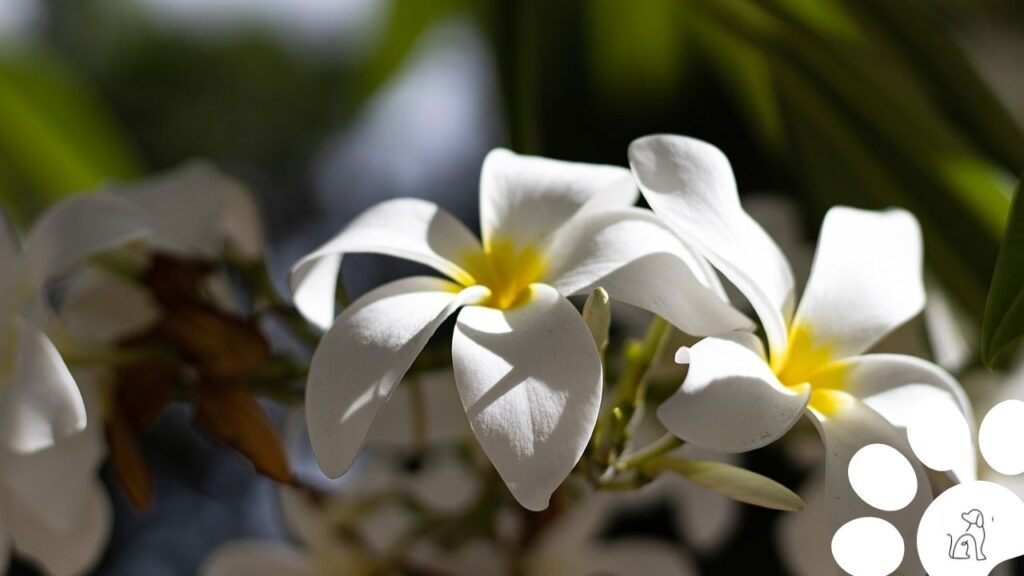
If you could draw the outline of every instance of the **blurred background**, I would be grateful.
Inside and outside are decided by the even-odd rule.
[[[923,221],[930,275],[968,325],[978,330],[1013,188],[1024,166],[1024,4],[1016,0],[568,0],[290,0],[0,0],[0,202],[23,224],[50,202],[113,180],[129,180],[178,166],[193,157],[208,158],[247,183],[261,200],[272,244],[271,267],[280,283],[292,261],[323,241],[361,210],[388,197],[428,197],[475,226],[479,168],[485,153],[495,145],[570,160],[624,164],[630,140],[654,132],[682,133],[713,142],[731,159],[744,195],[789,197],[812,237],[824,209],[838,203],[867,207],[904,206]],[[211,547],[239,536],[281,537],[272,486],[237,456],[207,442],[186,426],[189,414],[172,411],[146,441],[158,479],[158,501],[150,513],[140,514],[115,495],[118,523],[99,574],[192,574]],[[755,565],[764,573],[782,573],[769,538],[756,538],[772,515],[750,509],[736,541],[745,541],[743,558],[724,552],[704,563],[710,575]],[[355,295],[402,271],[391,262],[348,275]],[[657,511],[629,521],[632,529],[658,529]],[[790,471],[771,469],[769,474],[790,486],[800,479]],[[772,453],[752,456],[770,462],[783,460]]]

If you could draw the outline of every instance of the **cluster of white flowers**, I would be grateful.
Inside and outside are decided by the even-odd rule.
[[[320,469],[332,479],[348,473],[375,426],[409,425],[407,413],[389,416],[389,405],[413,403],[400,393],[411,367],[446,320],[454,318],[449,376],[431,386],[454,386],[473,436],[516,501],[527,510],[543,511],[594,443],[606,407],[606,316],[581,313],[570,298],[598,294],[651,313],[691,339],[674,354],[680,370],[671,395],[651,413],[673,437],[664,447],[630,445],[591,475],[598,487],[646,453],[661,455],[680,445],[727,455],[755,450],[778,440],[805,416],[817,428],[826,448],[828,533],[869,511],[853,492],[847,474],[849,460],[865,444],[885,443],[907,456],[923,486],[929,480],[907,444],[906,426],[919,407],[948,403],[971,420],[971,406],[957,381],[935,363],[900,354],[866,354],[884,336],[920,313],[925,304],[921,234],[915,218],[904,210],[868,211],[837,206],[826,215],[807,286],[797,305],[794,275],[780,248],[741,206],[729,161],[712,145],[681,136],[657,135],[638,139],[627,149],[630,168],[559,161],[495,150],[484,161],[480,182],[480,239],[441,207],[419,199],[395,199],[371,208],[294,266],[290,280],[295,307],[310,323],[324,331],[309,366],[304,405],[309,438]],[[66,201],[41,219],[21,249],[5,226],[0,226],[0,434],[0,527],[19,552],[56,574],[82,572],[97,559],[109,530],[109,507],[96,478],[110,402],[82,402],[99,375],[95,369],[70,372],[45,331],[66,337],[68,362],[92,345],[110,345],[158,323],[161,312],[147,291],[102,267],[80,265],[97,254],[117,251],[138,269],[156,253],[198,259],[261,258],[263,243],[255,205],[233,182],[205,166],[195,165],[159,180]],[[337,290],[343,257],[352,253],[378,253],[427,265],[446,277],[414,276],[379,286],[339,311]],[[575,568],[565,573],[631,573],[632,561],[589,543],[600,523],[591,517],[585,530],[570,529],[558,554],[540,547],[524,563]],[[290,548],[278,555],[279,573],[312,574],[361,563],[359,552],[340,549],[307,557]],[[243,574],[273,561],[235,549],[209,565],[211,575]],[[910,505],[885,517],[900,530],[911,534],[933,495],[922,489]],[[650,557],[680,574],[694,573],[687,559],[644,542],[630,558]],[[319,551],[333,532],[306,522],[306,539]],[[974,453],[967,453],[949,481],[974,479]],[[480,573],[480,564],[467,557],[447,567],[445,573]],[[910,550],[899,573],[922,573],[916,556]],[[605,510],[599,495],[589,495],[579,507]],[[747,300],[730,302],[723,278]],[[593,305],[607,314],[607,301],[597,298]],[[641,194],[651,209],[635,208]],[[743,312],[748,302],[758,322]]]

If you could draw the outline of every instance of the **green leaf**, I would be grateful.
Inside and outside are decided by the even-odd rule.
[[[0,56],[0,161],[5,174],[0,199],[18,221],[25,222],[47,204],[70,194],[93,188],[108,178],[127,178],[137,174],[137,159],[110,118],[84,85],[57,62],[37,54],[7,53]]]
[[[738,501],[766,508],[787,511],[798,511],[804,509],[804,503],[798,495],[776,481],[751,471],[720,462],[699,460],[690,460],[666,456],[653,459],[641,467],[645,474],[653,476],[662,471],[670,471],[678,474],[700,486]]]
[[[675,8],[676,0],[650,0],[634,3],[627,9],[617,0],[589,0],[586,6],[590,72],[602,94],[606,94],[617,100],[631,102],[661,98],[672,95],[677,88],[681,38],[676,29]]]
[[[886,0],[842,0],[851,12],[863,22],[865,28],[876,42],[890,44],[896,48],[894,52],[912,74],[918,75],[930,87],[929,91],[976,142],[994,155],[1013,170],[1024,169],[1024,133],[1003,105],[987,86],[936,14],[935,8],[927,3]]]
[[[1024,200],[1021,195],[1024,188],[1024,178],[1018,184],[1016,193],[1012,202],[1005,237],[998,257],[987,300],[983,322],[981,350],[984,362],[991,367],[1003,353],[1011,349],[1013,345],[1024,333]]]
[[[838,41],[825,30],[782,8],[755,10],[748,4],[696,0],[687,4],[708,24],[753,45],[770,57],[777,100],[781,110],[792,173],[801,181],[804,194],[822,208],[838,203],[868,208],[903,206],[920,218],[926,239],[926,254],[962,305],[980,318],[1009,204],[1004,168],[974,147],[935,102],[934,88],[916,79],[895,55],[872,42]]]

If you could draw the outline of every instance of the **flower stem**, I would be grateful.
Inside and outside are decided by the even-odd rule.
[[[624,448],[629,436],[630,425],[645,399],[650,369],[663,355],[672,334],[671,326],[663,318],[655,317],[649,326],[643,340],[627,342],[624,350],[625,362],[616,387],[615,395],[607,411],[600,417],[592,439],[592,445],[603,466],[613,462]]]
[[[614,466],[617,471],[622,471],[640,468],[649,461],[684,445],[684,441],[671,434],[666,434],[661,438],[624,458],[617,461]]]

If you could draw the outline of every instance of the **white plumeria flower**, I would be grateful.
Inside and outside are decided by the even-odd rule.
[[[747,297],[759,317],[769,342],[767,355],[753,335],[741,333],[732,338],[707,338],[677,354],[677,361],[690,364],[688,374],[679,391],[659,408],[658,416],[672,433],[698,446],[722,452],[743,452],[764,446],[784,435],[805,413],[816,426],[826,446],[829,533],[850,519],[864,515],[885,517],[908,537],[903,573],[919,573],[914,537],[918,518],[932,498],[928,490],[919,490],[911,504],[899,512],[882,513],[867,506],[854,494],[847,477],[848,461],[861,446],[880,442],[896,448],[913,463],[920,485],[927,486],[927,476],[909,448],[904,427],[916,408],[929,402],[949,401],[970,418],[970,406],[958,383],[940,367],[918,358],[893,354],[863,354],[879,339],[920,312],[925,302],[922,274],[922,243],[917,221],[901,209],[875,212],[836,207],[826,215],[806,291],[795,313],[794,275],[778,247],[741,207],[729,161],[716,147],[686,137],[659,135],[638,139],[629,148],[630,161],[641,190],[654,211],[730,280]],[[973,478],[973,453],[961,455],[962,466],[954,471],[961,478]]]
[[[329,329],[313,357],[305,399],[312,447],[323,472],[337,478],[350,467],[380,409],[438,326],[459,309],[452,348],[456,384],[475,436],[518,501],[528,509],[541,510],[581,456],[597,418],[602,389],[602,364],[586,324],[566,297],[603,286],[611,297],[656,313],[689,334],[707,335],[750,326],[749,321],[726,303],[712,271],[647,211],[631,208],[637,192],[626,169],[521,156],[497,149],[483,163],[480,189],[482,244],[465,226],[430,202],[412,199],[389,200],[365,212],[325,246],[296,263],[291,280],[296,305],[312,322]],[[335,287],[344,253],[369,252],[401,257],[431,266],[452,279],[417,276],[387,284],[363,296],[335,318]]]
[[[94,473],[102,456],[98,438],[87,430],[87,405],[78,384],[45,331],[53,319],[47,291],[51,283],[88,258],[143,238],[147,233],[145,217],[130,204],[108,195],[85,195],[66,200],[45,213],[32,228],[22,248],[4,215],[0,214],[0,418],[0,536],[4,557],[0,562],[5,568],[9,537],[17,551],[53,575],[83,573],[98,559],[109,531],[110,515],[105,495]],[[90,376],[76,373],[88,397]]]

